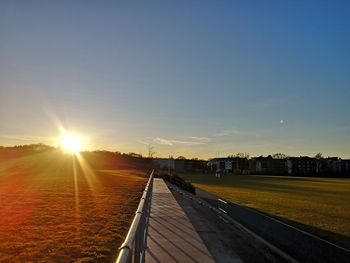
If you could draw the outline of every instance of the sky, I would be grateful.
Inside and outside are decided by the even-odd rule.
[[[279,152],[294,156],[305,155],[312,156],[321,151],[324,156],[350,157],[350,1],[129,1],[30,1],[2,0],[0,4],[0,145],[30,144],[40,142],[54,145],[58,143],[61,126],[67,131],[83,136],[86,150],[100,149],[147,154],[148,145],[152,146],[157,156],[179,156],[209,158],[243,152],[256,156]]]

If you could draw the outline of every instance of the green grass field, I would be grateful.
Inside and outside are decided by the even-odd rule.
[[[350,179],[321,178],[276,176],[235,175],[227,174],[219,179],[212,174],[179,174],[185,179],[192,182],[195,186],[211,192],[226,199],[242,205],[257,209],[272,216],[280,219],[306,231],[348,248],[350,247]]]

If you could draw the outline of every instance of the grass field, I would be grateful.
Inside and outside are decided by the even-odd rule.
[[[135,211],[146,182],[145,173],[136,171],[124,170],[94,170],[85,162],[69,155],[55,152],[35,154],[10,161],[0,163],[0,262],[36,262],[40,261],[49,262],[112,262],[115,258],[119,246],[124,238]]]
[[[350,179],[320,178],[268,176],[240,175],[224,175],[223,178],[218,179],[212,174],[180,174],[181,177],[192,182],[196,186],[239,204],[254,208],[287,222],[295,226],[343,246],[350,249]]]

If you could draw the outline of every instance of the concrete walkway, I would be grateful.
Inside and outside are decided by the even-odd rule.
[[[209,263],[215,262],[198,234],[183,210],[177,202],[162,179],[154,178],[153,193],[151,211],[148,233],[146,257],[146,263],[157,262],[207,262]]]

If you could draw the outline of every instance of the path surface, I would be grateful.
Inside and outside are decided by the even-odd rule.
[[[185,262],[209,262],[207,263],[215,262],[204,243],[198,234],[183,210],[179,205],[170,191],[162,179],[154,179],[152,203],[150,219],[148,231],[146,258],[146,263],[157,262]]]

